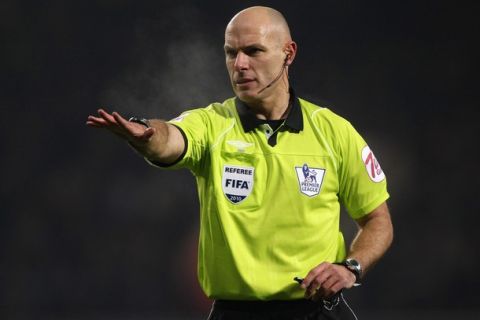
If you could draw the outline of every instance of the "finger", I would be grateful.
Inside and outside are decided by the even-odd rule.
[[[130,122],[128,121],[124,118],[117,112],[112,112],[112,115],[116,124],[126,132],[130,135],[134,137],[141,137],[144,133],[144,128],[143,125],[141,129],[140,130],[140,126],[135,123]]]
[[[306,289],[311,286],[312,282],[326,267],[326,263],[322,263],[310,271],[304,279],[301,285],[302,289]]]
[[[306,288],[305,296],[310,297],[316,293],[316,292],[320,287],[320,285],[316,284],[319,282],[318,281],[312,282],[309,287]]]
[[[328,298],[329,298],[335,294],[335,293],[339,290],[335,288],[339,285],[341,288],[341,282],[335,277],[333,276],[329,278],[323,283],[322,288],[321,287],[323,297]]]
[[[128,129],[128,125],[131,124],[131,123],[124,118],[117,112],[112,112],[112,115],[116,122],[120,125],[126,129]]]
[[[325,291],[326,297],[330,297],[342,290],[342,289],[351,287],[350,282],[351,282],[350,277],[352,274],[351,272],[346,270],[347,274],[340,272],[343,269],[334,267],[334,272],[331,277],[324,282],[322,286]]]
[[[304,297],[307,299],[309,299],[313,297],[317,292],[317,289],[319,288],[308,287],[310,288],[307,288],[304,294]]]
[[[324,282],[331,276],[331,273],[327,270],[325,270],[318,274],[316,278],[315,277],[309,286],[317,289],[323,286]]]
[[[97,111],[98,114],[103,113],[109,114],[108,113],[105,109],[101,108],[100,107]]]
[[[87,119],[86,124],[88,126],[92,127],[103,128],[107,127],[107,125],[103,119],[100,120],[96,119]]]
[[[102,109],[98,109],[98,113],[100,117],[92,117],[92,120],[96,122],[113,133],[125,139],[130,139],[133,135],[131,130],[126,129],[118,123],[114,116]],[[139,131],[141,132],[137,132],[137,136],[141,135],[143,132]],[[119,117],[124,119],[121,116]],[[117,112],[113,112],[113,114]]]
[[[117,124],[114,117],[102,109],[100,109],[99,108],[98,113],[102,119],[104,119],[107,123],[108,124]]]
[[[112,112],[112,116],[113,116],[116,122],[121,128],[127,132],[132,136],[136,138],[144,141],[148,141],[153,135],[155,133],[155,129],[153,128],[145,128],[145,126],[137,123],[133,123],[129,121],[128,121],[124,118],[117,112]]]
[[[343,286],[341,282],[338,282],[332,286],[331,289],[334,295],[335,294],[337,293],[346,287],[344,286]]]
[[[86,124],[87,126],[92,127],[98,128],[102,128],[103,126],[94,122],[91,121],[87,121]]]
[[[317,288],[309,287],[305,292],[304,296],[306,299],[310,299],[311,298],[316,294],[317,290]]]
[[[310,297],[316,294],[317,294],[318,290],[321,290],[323,286],[324,281],[326,280],[324,274],[320,274],[312,281],[310,285],[306,290],[306,296]]]
[[[349,288],[353,285],[356,279],[354,274],[345,267],[343,266],[337,265],[333,265],[334,269],[334,276],[335,274],[337,280],[341,283],[342,287]]]
[[[322,287],[319,288],[313,293],[308,297],[305,298],[315,301],[319,301],[323,299],[327,299],[331,297],[334,294],[332,290],[329,290]]]
[[[311,297],[311,300],[316,301],[324,300],[328,300],[330,299],[340,292],[343,288],[341,285],[335,285],[329,289],[321,288]]]
[[[325,282],[329,280],[331,277],[328,271],[324,271],[315,278],[311,283],[307,290],[306,294],[309,296],[315,295],[320,290],[326,289],[325,288]]]
[[[311,282],[309,287],[307,288],[311,290],[316,290],[319,288],[324,287],[325,280],[326,281],[334,275],[335,275],[334,271],[331,266],[332,265],[324,265],[322,269]]]
[[[322,285],[322,288],[326,290],[330,290],[332,286],[338,282],[340,280],[336,277],[334,276],[330,276]]]
[[[325,290],[323,288],[319,288],[315,293],[316,294],[312,295],[310,299],[316,302],[321,300],[325,298],[326,298]]]
[[[91,115],[87,117],[87,122],[90,122],[95,123],[99,125],[106,125],[106,123],[104,119],[102,118],[97,117],[93,116],[91,116]]]

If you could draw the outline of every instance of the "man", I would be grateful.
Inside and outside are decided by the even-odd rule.
[[[388,196],[385,177],[375,157],[365,142],[347,121],[328,110],[296,97],[288,81],[288,69],[294,60],[297,50],[284,17],[276,10],[265,7],[250,7],[236,14],[226,27],[224,48],[229,76],[236,97],[201,109],[191,110],[168,122],[133,118],[128,121],[119,114],[98,110],[98,116],[88,116],[87,125],[107,129],[125,139],[151,163],[162,168],[189,168],[196,177],[201,207],[198,271],[199,281],[206,295],[215,300],[210,319],[348,319],[356,317],[343,299],[342,290],[353,287],[386,251],[393,238],[392,224],[386,202]],[[359,225],[359,231],[347,253],[339,225],[340,201]]]

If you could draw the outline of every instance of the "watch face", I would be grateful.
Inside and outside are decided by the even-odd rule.
[[[357,268],[361,266],[360,265],[355,259],[347,259],[346,261],[348,264]]]
[[[345,263],[349,269],[353,271],[360,277],[362,273],[362,269],[360,263],[354,259],[347,259],[345,262]]]
[[[346,259],[344,263],[344,264],[351,272],[355,274],[356,280],[354,286],[359,286],[361,283],[360,279],[362,275],[362,271],[360,263],[354,259]]]

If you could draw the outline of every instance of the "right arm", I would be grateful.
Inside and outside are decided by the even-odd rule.
[[[128,121],[115,111],[111,114],[102,109],[98,109],[98,116],[88,116],[86,124],[91,127],[106,129],[125,140],[141,154],[152,162],[158,162],[166,164],[175,162],[182,154],[186,146],[183,136],[178,128],[164,121],[155,119],[149,121],[150,128],[146,128],[144,125]]]

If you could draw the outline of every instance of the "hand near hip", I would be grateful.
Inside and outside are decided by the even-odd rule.
[[[324,262],[311,270],[302,282],[301,287],[306,289],[305,298],[316,300],[329,298],[340,291],[345,288],[351,288],[354,284],[356,280],[355,275],[344,266],[330,263]]]

